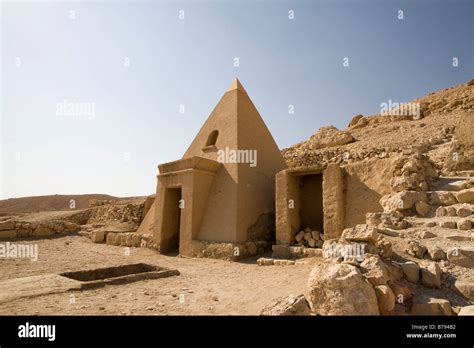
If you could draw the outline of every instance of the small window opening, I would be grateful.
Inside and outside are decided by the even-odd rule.
[[[215,146],[218,136],[219,133],[218,130],[215,130],[211,132],[207,140],[206,145],[207,146]]]

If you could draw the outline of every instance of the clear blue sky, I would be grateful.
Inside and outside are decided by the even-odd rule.
[[[344,129],[352,116],[359,113],[367,115],[379,112],[381,103],[389,100],[406,101],[446,87],[466,82],[474,77],[474,1],[462,0],[438,1],[417,0],[403,1],[236,1],[148,1],[34,2],[3,2],[1,6],[1,144],[0,198],[47,194],[106,193],[120,196],[149,194],[155,192],[157,164],[181,158],[196,133],[235,76],[239,77],[281,149],[305,139],[320,127],[331,124]],[[57,103],[65,101],[95,104],[95,117],[57,115]],[[459,59],[459,67],[452,67],[453,56]],[[295,105],[295,114],[288,114],[289,104]],[[349,57],[349,67],[343,67],[343,57]],[[240,67],[234,67],[234,57],[239,57]],[[403,10],[404,20],[398,19],[398,10]],[[289,10],[294,10],[294,20],[288,18]],[[179,112],[179,105],[185,105],[184,113]],[[180,10],[184,10],[184,20],[179,18]],[[127,58],[131,66],[124,66]]]

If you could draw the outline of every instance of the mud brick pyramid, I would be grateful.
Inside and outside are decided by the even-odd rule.
[[[197,255],[203,250],[203,242],[220,243],[239,243],[269,239],[274,231],[275,191],[275,174],[286,168],[286,164],[274,139],[240,81],[235,78],[194,139],[181,160],[158,165],[159,171],[155,202],[143,222],[138,232],[152,234],[162,253],[177,250],[183,255]],[[223,160],[222,151],[252,151],[256,160],[254,164]]]

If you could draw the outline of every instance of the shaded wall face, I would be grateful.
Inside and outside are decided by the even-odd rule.
[[[219,168],[213,181],[210,189],[199,230],[194,238],[199,240],[221,242],[232,241],[236,240],[237,214],[237,183],[234,175],[237,171],[236,164],[224,164]]]
[[[301,205],[300,215],[301,219],[301,229],[308,227],[313,230],[317,230],[323,233],[323,224],[324,220],[323,215],[323,204],[322,181],[322,174],[316,174],[314,175],[306,175],[300,176],[299,186]]]
[[[182,197],[182,192],[181,188],[165,188],[163,198],[163,212],[160,251],[163,253],[171,252],[179,250],[181,212],[180,205],[180,201]]]

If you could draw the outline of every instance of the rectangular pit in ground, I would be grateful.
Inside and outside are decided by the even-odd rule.
[[[170,269],[143,263],[137,263],[101,268],[84,270],[61,273],[60,275],[67,278],[79,281],[82,283],[82,289],[93,287],[102,286],[108,284],[120,284],[132,282],[145,279],[154,279],[167,277],[180,274],[177,270]]]

